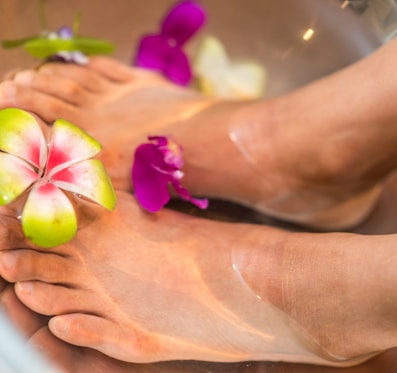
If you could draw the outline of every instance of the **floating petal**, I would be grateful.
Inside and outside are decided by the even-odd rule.
[[[168,183],[171,182],[172,178],[171,174],[162,171],[161,166],[167,167],[166,166],[163,160],[163,155],[156,145],[152,144],[142,144],[136,149],[132,171],[132,178],[134,187],[135,195],[138,201],[143,208],[151,212],[155,212],[161,209],[170,199],[170,194],[168,188]]]
[[[62,119],[55,120],[52,130],[52,135],[49,146],[49,154],[47,164],[47,174],[49,177],[61,169],[69,166],[70,164],[79,162],[97,155],[101,149],[101,145],[96,140],[74,124]]]
[[[220,41],[220,40],[212,36],[207,36],[201,43],[196,55],[194,59],[194,70],[197,74],[202,75],[206,75],[212,72],[215,68],[216,72],[221,71],[226,68],[230,65],[230,61],[224,46]]]
[[[198,4],[193,1],[184,1],[174,7],[169,13],[163,21],[161,33],[166,37],[175,40],[176,44],[180,46],[184,44],[188,40],[203,26],[206,21],[206,15],[204,9]]]
[[[22,228],[25,236],[35,244],[42,247],[53,247],[64,243],[72,239],[76,233],[77,229],[77,218],[73,206],[70,201],[64,193],[51,183],[39,186],[35,186],[31,191],[22,212]]]
[[[4,152],[12,154],[25,160],[38,168],[44,165],[46,158],[46,143],[40,126],[34,116],[23,110],[14,108],[9,108],[0,110],[0,150]]]
[[[166,41],[162,36],[156,35],[149,35],[142,38],[138,47],[136,59],[135,63],[137,67],[142,67],[150,69],[155,70],[163,71],[165,65],[168,57],[172,51],[172,47],[168,45]]]
[[[156,35],[150,35],[143,38],[142,39],[139,45],[135,64],[137,66],[162,72],[173,82],[180,85],[186,85],[191,81],[192,75],[189,60],[183,51],[178,46],[173,45],[162,36]]]
[[[266,78],[266,71],[264,67],[256,62],[245,62],[235,63],[230,60],[222,43],[216,38],[209,36],[203,41],[194,61],[194,71],[197,77],[199,88],[202,92],[208,96],[226,99],[254,99],[263,96],[265,88]]]
[[[254,62],[245,62],[243,63],[236,63],[231,66],[226,77],[226,84],[229,88],[229,98],[248,99],[260,98],[264,94],[266,79],[266,71],[262,66]]]
[[[98,160],[90,159],[70,166],[53,175],[51,182],[63,189],[83,196],[97,203],[110,210],[114,209],[116,202],[116,195],[109,177],[102,163]]]
[[[208,199],[202,199],[194,198],[192,197],[187,189],[183,187],[178,179],[172,179],[172,184],[176,192],[180,198],[186,201],[188,201],[195,205],[201,209],[206,209],[208,206]]]
[[[186,86],[191,81],[192,77],[192,72],[190,67],[190,63],[187,57],[184,52],[180,49],[175,48],[172,54],[169,59],[167,64],[164,69],[164,74],[173,82],[179,85]]]
[[[38,179],[38,174],[29,165],[29,164],[19,158],[12,155],[0,152],[0,205],[5,205],[11,202],[20,195],[33,183]]]

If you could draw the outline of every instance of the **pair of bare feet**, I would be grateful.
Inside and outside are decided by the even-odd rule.
[[[308,147],[308,138],[321,136],[324,141],[338,132],[333,123],[322,127],[303,118],[297,119],[298,114],[309,109],[322,86],[312,88],[308,93],[293,95],[273,101],[256,103],[222,102],[205,98],[196,92],[176,87],[154,73],[127,67],[109,58],[93,58],[88,68],[75,65],[47,64],[38,70],[22,71],[0,85],[0,107],[18,107],[35,113],[49,123],[58,118],[64,118],[83,128],[104,145],[102,157],[117,190],[132,191],[130,172],[135,147],[151,134],[172,135],[185,149],[185,177],[183,183],[192,193],[236,201],[262,212],[291,221],[324,229],[342,229],[353,226],[368,214],[379,195],[380,189],[378,185],[389,170],[375,177],[360,174],[352,178],[348,169],[364,152],[363,148],[357,150],[357,156],[350,156],[355,143],[363,140],[353,138],[349,148],[341,143],[319,158],[317,142]],[[305,102],[296,102],[296,97],[307,97]],[[337,81],[344,81],[343,75]]]
[[[365,270],[372,274],[369,279],[376,280],[377,268],[386,257],[392,257],[393,236],[382,242],[377,262],[371,259],[369,253],[378,241],[370,240],[365,244],[356,236],[298,236],[275,230],[209,222],[168,211],[150,217],[137,208],[132,196],[119,191],[119,205],[115,213],[104,214],[98,221],[82,230],[73,242],[45,253],[32,249],[14,229],[15,239],[2,242],[0,274],[10,282],[16,282],[16,294],[23,303],[36,312],[53,317],[49,324],[50,330],[59,338],[73,344],[93,348],[118,359],[137,362],[176,359],[195,359],[229,361],[271,358],[333,364],[344,359],[373,353],[396,345],[385,324],[376,327],[378,315],[361,306],[372,303],[362,298],[368,284],[359,279],[361,272],[352,277],[349,270],[356,262],[358,271]],[[223,146],[218,140],[236,133],[235,119],[228,113],[232,105],[242,116],[241,105],[211,102],[192,92],[180,90],[152,74],[127,68],[109,59],[93,59],[88,70],[79,66],[48,65],[37,72],[20,73],[11,81],[3,82],[0,88],[1,105],[21,107],[36,113],[48,121],[63,117],[83,127],[104,144],[103,158],[118,190],[131,191],[129,172],[134,146],[152,131],[174,135],[186,149],[187,170],[186,183],[194,192],[218,196],[225,190],[224,196],[255,206],[259,201],[250,198],[250,191],[266,190],[274,197],[278,186],[300,185],[297,191],[319,185],[312,180],[290,177],[299,183],[291,183],[281,180],[285,172],[275,172],[283,156],[269,145],[268,150],[269,161],[266,167],[275,183],[269,186],[250,180],[249,176],[258,175],[258,161],[248,163],[235,138]],[[263,338],[265,328],[274,324],[273,337],[277,342],[258,352],[258,330]],[[378,294],[390,296],[389,284],[394,284],[392,275],[385,281],[374,281],[383,292],[374,292],[372,301],[379,303]],[[395,310],[382,303],[379,311],[390,326],[394,322],[392,315]],[[212,151],[220,159],[230,154],[237,160],[233,166],[211,160]],[[257,320],[250,312],[257,307],[265,309],[268,320]],[[337,197],[329,196],[327,207],[341,200],[339,189],[345,189],[346,183],[335,187]],[[357,187],[356,180],[348,195],[373,189],[365,180],[364,186]],[[240,305],[241,298],[228,297],[234,291],[249,298],[247,304]],[[243,175],[235,188],[231,174],[240,169]],[[249,259],[251,252],[265,268],[257,268]],[[293,238],[297,243],[285,251],[283,246]],[[341,309],[345,304],[350,311],[350,320]],[[351,256],[346,256],[345,243],[351,247]],[[219,143],[219,148],[205,146]],[[317,250],[324,247],[320,258]],[[364,203],[366,211],[372,203]],[[233,283],[241,289],[230,288]],[[326,322],[329,328],[320,328]],[[315,279],[315,286],[308,286]]]

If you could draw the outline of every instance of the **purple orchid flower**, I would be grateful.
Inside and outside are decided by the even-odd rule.
[[[190,83],[193,76],[188,57],[182,49],[185,44],[204,24],[206,20],[206,15],[203,8],[193,1],[188,0],[180,3],[170,10],[162,22],[159,34],[154,34],[146,35],[140,40],[135,61],[136,66],[159,71],[175,83],[184,86]]]
[[[190,193],[181,184],[181,180],[183,176],[181,169],[183,165],[182,148],[172,140],[164,136],[149,136],[148,140],[153,142],[141,144],[136,150],[132,170],[132,178],[136,197],[141,206],[145,209],[151,212],[156,212],[166,205],[170,199],[170,193],[167,186],[171,184],[178,195],[182,199],[190,202],[202,209],[206,209],[208,205],[208,199],[198,199],[191,197]]]

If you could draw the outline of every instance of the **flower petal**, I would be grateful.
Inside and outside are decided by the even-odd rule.
[[[175,40],[176,44],[180,46],[184,44],[188,40],[203,26],[206,20],[206,15],[204,9],[198,4],[193,1],[183,1],[174,7],[167,15],[162,24],[161,34],[167,38]]]
[[[25,236],[35,244],[42,247],[53,247],[64,243],[73,238],[77,230],[77,218],[72,204],[65,194],[54,185],[48,182],[47,184],[33,187],[28,197],[22,213],[22,228]]]
[[[19,158],[9,154],[0,152],[0,206],[11,202],[20,195],[34,182],[38,179],[38,175],[28,163]]]
[[[216,37],[209,36],[204,39],[194,60],[193,69],[197,78],[199,89],[208,96],[226,99],[255,99],[263,96],[265,88],[266,76],[266,70],[261,64],[250,61],[244,62],[234,63],[229,59],[224,46]]]
[[[40,126],[34,117],[34,116],[23,110],[14,108],[8,108],[6,109],[0,110],[0,150],[4,152],[12,154],[25,160],[38,168],[45,165],[44,164],[47,154],[45,139]]]
[[[168,165],[173,170],[181,169],[183,166],[183,158],[182,154],[183,150],[181,146],[172,139],[165,136],[150,136],[147,138],[151,141],[154,141],[155,145],[156,145],[163,155],[163,159],[164,163]]]
[[[178,179],[172,179],[172,184],[176,192],[180,198],[186,201],[188,201],[195,205],[201,209],[206,209],[208,206],[208,199],[202,199],[194,198],[192,197],[187,189],[183,187]]]
[[[244,62],[236,64],[238,63],[232,65],[227,75],[227,80],[225,85],[229,86],[230,98],[243,99],[253,99],[262,97],[265,91],[266,75],[266,71],[262,65],[254,62]]]
[[[178,48],[174,48],[173,52],[168,62],[164,68],[164,74],[173,82],[179,85],[184,86],[188,85],[192,78],[192,72],[190,67],[190,63],[187,56],[182,50]]]
[[[167,44],[167,40],[160,36],[156,35],[151,35],[143,38],[142,39],[139,46],[135,62],[136,66],[143,67],[148,69],[160,71],[172,81],[177,84],[185,86],[191,81],[192,75],[189,61],[186,55],[179,47]]]
[[[101,145],[93,138],[81,129],[68,121],[61,119],[55,121],[52,130],[52,135],[49,146],[49,154],[47,164],[47,174],[49,177],[60,170],[60,169],[68,167],[70,164],[79,162],[90,158],[98,154],[101,149]]]
[[[52,176],[51,181],[55,185],[63,189],[83,196],[97,203],[110,210],[114,209],[116,202],[116,195],[109,177],[102,163],[98,160],[94,159],[84,161],[80,162],[58,172]]]
[[[49,62],[61,62],[74,63],[82,65],[85,65],[89,63],[89,58],[84,54],[79,51],[71,51],[73,52],[65,51],[61,51],[59,52],[58,52],[54,55],[47,58],[48,63]]]
[[[62,26],[57,32],[57,34],[60,38],[65,39],[69,39],[73,38],[73,31],[71,27],[67,26]]]
[[[155,212],[161,209],[170,199],[170,194],[168,190],[168,184],[172,178],[169,173],[163,172],[155,165],[160,165],[164,164],[162,154],[156,145],[152,144],[142,144],[136,149],[132,171],[132,177],[136,198],[142,207],[151,212]]]
[[[212,36],[207,36],[202,42],[194,59],[193,64],[193,69],[197,79],[199,90],[206,95],[212,97],[225,97],[229,93],[225,83],[226,76],[231,64],[224,45],[216,38]]]
[[[154,70],[158,70],[162,72],[166,64],[169,55],[172,54],[172,47],[166,43],[166,39],[158,35],[149,35],[142,38],[138,47],[135,63],[136,66],[150,69]]]
[[[197,52],[194,59],[193,67],[196,74],[203,75],[212,74],[217,74],[224,69],[228,68],[231,62],[227,54],[225,46],[221,42],[220,40],[212,36],[206,36],[201,43]]]

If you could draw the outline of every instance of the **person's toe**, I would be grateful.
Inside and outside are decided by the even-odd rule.
[[[106,77],[110,80],[115,82],[124,83],[132,81],[134,78],[134,74],[133,69],[129,66],[122,63],[112,58],[104,56],[96,56],[91,58],[88,67],[102,76]]]
[[[48,253],[41,253],[34,250],[26,249],[19,249],[15,250],[7,250],[0,252],[0,272],[4,278],[10,282],[18,282],[22,281],[35,280],[52,283],[61,283],[66,284],[68,281],[76,278],[73,267],[69,262],[68,259],[56,254]]]
[[[153,359],[152,351],[149,352],[151,344],[149,340],[143,337],[143,333],[139,331],[139,336],[135,333],[133,323],[127,330],[114,323],[113,321],[93,315],[92,314],[70,314],[53,317],[49,322],[49,328],[54,335],[66,342],[76,345],[95,349],[107,355],[120,360],[138,362],[146,362]]]
[[[48,322],[47,318],[41,315],[34,313],[19,301],[19,300],[16,296],[13,285],[9,283],[0,294],[0,304],[2,308],[6,313],[10,319],[19,329],[23,334],[29,337],[35,333],[39,329]]]
[[[46,94],[60,99],[68,103],[78,106],[90,106],[95,100],[95,95],[90,92],[80,85],[71,79],[58,75],[52,75],[44,72],[40,72],[32,70],[25,70],[15,74],[14,81],[18,84],[31,88]]]
[[[0,109],[4,108],[13,107],[18,108],[35,113],[47,122],[51,122],[59,118],[70,120],[76,116],[76,107],[56,97],[54,97],[27,86],[20,85],[13,81],[6,81],[0,84]]]
[[[64,286],[61,284],[50,284],[38,281],[25,281],[15,283],[15,291],[19,300],[29,308],[38,313],[45,315],[54,315],[75,312],[86,312],[96,309],[96,305],[95,296],[93,300],[88,291],[75,288],[71,288]]]
[[[88,91],[98,95],[105,94],[111,92],[114,88],[115,83],[105,75],[102,75],[101,73],[87,67],[74,64],[60,64],[55,63],[51,64],[44,64],[39,70],[39,74],[45,74],[51,77],[61,77],[72,81]]]

